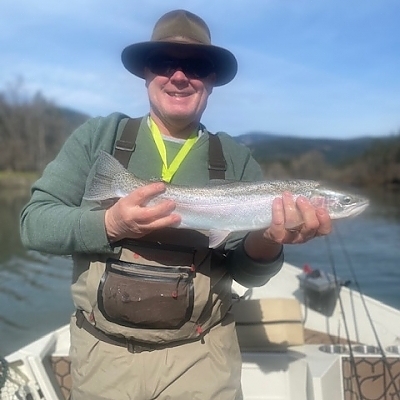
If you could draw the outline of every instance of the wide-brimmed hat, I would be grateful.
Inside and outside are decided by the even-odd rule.
[[[237,61],[234,55],[226,49],[211,44],[211,36],[210,31],[206,23],[201,18],[194,14],[185,10],[174,10],[163,15],[157,22],[154,27],[150,41],[133,44],[127,47],[123,50],[121,58],[126,69],[133,74],[144,79],[144,71],[149,55],[162,50],[171,48],[176,49],[184,55],[186,49],[192,49],[207,55],[212,62],[215,68],[216,77],[215,86],[221,86],[231,81],[235,76],[237,72]]]

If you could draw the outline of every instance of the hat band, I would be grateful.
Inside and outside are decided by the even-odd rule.
[[[184,43],[192,44],[205,45],[209,45],[209,43],[205,43],[201,41],[197,40],[184,36],[173,36],[169,37],[161,38],[155,40],[155,41],[164,42],[179,43],[186,44]]]

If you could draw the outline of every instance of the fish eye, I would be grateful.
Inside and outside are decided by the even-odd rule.
[[[344,196],[342,199],[342,203],[346,205],[348,205],[352,203],[352,198],[349,196]]]

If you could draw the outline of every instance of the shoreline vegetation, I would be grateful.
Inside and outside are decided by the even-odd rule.
[[[397,131],[378,138],[367,136],[349,140],[323,139],[324,135],[321,131],[321,138],[304,138],[265,132],[251,132],[233,138],[238,142],[248,147],[254,158],[261,164],[266,179],[312,179],[334,184],[372,189],[400,190],[400,127]],[[30,97],[25,90],[22,78],[0,90],[0,194],[10,191],[27,191],[35,180],[40,176],[44,168],[56,155],[72,131],[91,117],[77,111],[58,106],[39,92]]]
[[[29,191],[33,183],[39,178],[39,174],[35,172],[20,172],[0,171],[0,196],[8,195],[10,191],[14,195],[20,192],[22,194],[29,194]]]
[[[37,172],[18,172],[4,171],[0,171],[0,189],[12,189],[27,188],[31,186],[41,175]]]

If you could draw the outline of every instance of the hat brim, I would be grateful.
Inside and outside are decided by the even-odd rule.
[[[203,53],[209,57],[215,66],[216,80],[214,86],[221,86],[227,84],[235,77],[238,68],[235,56],[229,51],[218,46],[186,43],[159,41],[150,41],[133,44],[127,47],[122,51],[121,58],[123,64],[128,71],[137,76],[144,79],[144,72],[147,58],[154,52],[169,49],[174,49],[180,51],[186,50],[189,48]]]

